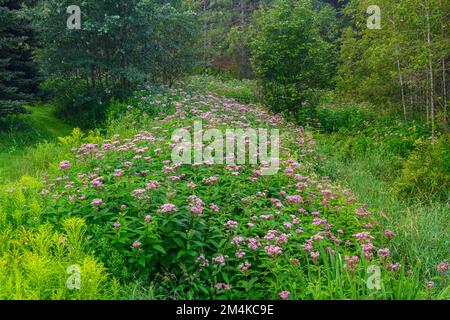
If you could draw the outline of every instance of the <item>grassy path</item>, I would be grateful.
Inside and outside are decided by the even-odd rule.
[[[64,123],[53,115],[54,109],[51,105],[37,105],[28,109],[33,113],[16,117],[6,125],[6,121],[0,124],[0,176],[2,181],[14,179],[21,176],[24,173],[30,173],[26,168],[27,164],[23,157],[30,152],[30,148],[39,143],[48,142],[54,142],[57,138],[70,134],[72,127]]]

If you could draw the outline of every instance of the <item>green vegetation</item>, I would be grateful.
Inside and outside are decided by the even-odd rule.
[[[28,114],[17,116],[13,118],[0,120],[0,138],[2,142],[0,145],[0,181],[10,180],[14,180],[24,175],[30,175],[35,176],[38,172],[45,169],[49,162],[55,160],[55,154],[49,152],[57,138],[68,135],[71,131],[71,127],[65,124],[54,115],[54,107],[50,105],[35,105],[32,107],[28,107]],[[36,144],[41,144],[38,148]]]
[[[24,105],[33,101],[38,90],[39,77],[36,63],[33,59],[33,50],[36,46],[35,31],[31,26],[27,18],[22,15],[21,6],[24,1],[4,0],[0,0],[0,7],[0,48],[0,119],[9,116],[17,114],[26,113]]]
[[[450,257],[450,141],[447,116],[448,50],[446,46],[448,6],[439,0],[409,1],[380,0],[382,29],[367,29],[367,0],[297,0],[175,0],[85,1],[80,3],[81,29],[66,27],[68,1],[52,0],[22,1],[0,1],[0,16],[9,26],[0,25],[0,289],[0,299],[275,299],[294,300],[317,299],[450,299],[449,267]],[[256,150],[242,144],[253,142],[251,134],[230,149],[222,141],[229,130],[255,129],[259,136]],[[273,130],[265,143],[262,130],[279,129],[279,147]],[[232,159],[243,154],[245,161],[237,163]],[[39,91],[37,71],[43,76]]]
[[[284,0],[286,1],[276,1],[274,6],[267,10],[260,13],[254,28],[254,34],[250,43],[253,64],[256,75],[262,86],[265,100],[274,110],[295,112],[307,105],[314,105],[317,99],[317,90],[329,87],[332,81],[330,76],[333,72],[335,55],[332,44],[325,41],[320,29],[331,29],[333,25],[322,25],[318,17],[322,13],[315,11],[311,2]],[[334,12],[327,12],[333,16]],[[330,21],[324,17],[323,21]]]
[[[395,228],[397,236],[392,241],[394,251],[397,256],[403,256],[422,265],[424,274],[431,277],[438,262],[447,259],[450,240],[448,236],[450,225],[448,202],[450,191],[449,179],[450,175],[449,160],[450,143],[447,136],[443,136],[433,145],[425,139],[430,133],[425,125],[409,125],[394,121],[387,115],[372,114],[363,108],[348,105],[343,107],[333,108],[328,107],[318,112],[321,117],[317,123],[311,120],[311,127],[315,127],[317,143],[321,157],[317,167],[318,172],[342,183],[355,192],[356,197],[378,212],[378,221],[385,228]]]

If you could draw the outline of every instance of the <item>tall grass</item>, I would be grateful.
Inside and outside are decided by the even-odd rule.
[[[375,215],[381,230],[388,228],[396,230],[396,236],[392,239],[391,246],[396,257],[421,265],[421,282],[427,281],[435,273],[437,264],[449,259],[450,238],[449,236],[450,224],[449,203],[434,200],[425,202],[418,197],[401,198],[395,191],[394,184],[400,174],[402,159],[392,151],[382,151],[376,146],[361,153],[354,150],[349,152],[339,147],[339,141],[346,141],[347,135],[340,133],[329,134],[319,133],[316,136],[318,143],[319,152],[322,156],[318,168],[319,173],[339,181],[353,191],[357,198],[363,202],[368,203]]]
[[[0,182],[17,179],[24,175],[35,175],[40,172],[47,169],[50,162],[55,160],[55,156],[61,153],[60,147],[54,143],[58,137],[69,135],[71,131],[71,127],[54,116],[54,107],[50,105],[36,105],[27,109],[32,113],[18,116],[13,118],[0,120]]]

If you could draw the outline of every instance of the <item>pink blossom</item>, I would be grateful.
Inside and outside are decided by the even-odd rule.
[[[356,209],[356,215],[361,216],[365,216],[370,215],[370,212],[365,208],[360,208]]]
[[[233,220],[229,220],[228,222],[223,225],[226,226],[234,228],[237,227],[238,223],[237,222]]]
[[[201,207],[190,204],[188,207],[188,209],[192,214],[201,216],[203,213],[203,208]]]
[[[146,190],[151,190],[156,189],[160,187],[160,183],[157,181],[151,181],[148,183],[146,183]]]
[[[97,198],[93,200],[92,200],[91,204],[95,206],[99,206],[103,201],[101,200],[103,199]]]
[[[225,266],[225,259],[229,258],[228,257],[227,255],[223,256],[225,255],[220,255],[214,258],[212,258],[212,262],[213,261],[217,264],[221,266]]]
[[[279,247],[274,245],[269,245],[265,247],[265,250],[268,256],[273,257],[278,255],[282,253],[282,248]]]
[[[209,261],[203,254],[199,256],[196,260],[196,262],[200,262],[199,265],[200,268],[207,267],[209,266]]]
[[[443,262],[437,265],[437,270],[441,273],[446,273],[448,271],[449,267],[448,263]]]
[[[216,212],[219,212],[220,210],[220,209],[217,205],[212,203],[212,205],[211,203],[209,207],[212,211]]]
[[[230,290],[231,288],[231,286],[227,284],[223,283],[219,283],[215,285],[215,288],[218,290]]]
[[[188,187],[192,189],[196,187],[197,185],[195,183],[191,182],[190,181],[187,185]]]
[[[401,266],[399,263],[389,263],[386,265],[386,269],[389,271],[391,271],[400,270]]]
[[[204,203],[201,199],[194,195],[191,195],[189,198],[189,199],[194,205],[199,206],[203,206],[204,204]]]
[[[350,269],[350,272],[354,272],[355,270],[355,264],[359,261],[359,257],[357,256],[350,257],[346,255],[344,258],[347,263],[343,265],[344,270]]]
[[[380,249],[377,251],[378,257],[379,255],[382,259],[386,259],[390,254],[390,252],[389,248],[382,248],[384,249]]]
[[[141,247],[141,243],[138,241],[134,241],[133,245],[131,246],[134,248],[140,248]]]
[[[60,164],[59,165],[62,170],[66,170],[71,168],[72,167],[69,161],[67,160],[60,162]]]
[[[303,203],[303,200],[301,196],[297,195],[292,195],[294,196],[286,196],[286,200],[290,203]]]
[[[360,233],[354,235],[354,236],[358,242],[361,242],[365,240],[369,240],[369,241],[374,239],[370,234],[369,232],[362,232]]]
[[[390,239],[395,236],[395,233],[389,229],[386,229],[385,231],[385,235],[389,238],[387,239]]]
[[[243,263],[239,265],[239,267],[242,271],[246,271],[249,270],[250,266],[251,268],[251,264],[250,263],[246,261],[246,262]]]
[[[241,242],[245,241],[243,237],[234,237],[232,243],[233,243],[237,246],[235,247],[239,247]]]
[[[285,227],[288,229],[292,228],[292,223],[288,222],[284,222],[283,225]]]
[[[173,212],[174,212],[178,211],[177,207],[173,204],[169,203],[165,203],[167,204],[162,205],[159,210],[164,213]]]
[[[284,300],[288,299],[290,295],[290,292],[288,291],[281,291],[279,294],[280,298]]]
[[[249,248],[254,250],[258,249],[261,245],[259,241],[257,239],[253,238],[249,238],[247,239],[248,243],[248,246]]]

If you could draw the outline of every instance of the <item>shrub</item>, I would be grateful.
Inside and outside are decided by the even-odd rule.
[[[48,94],[52,102],[56,106],[55,114],[69,124],[80,127],[84,129],[93,128],[101,124],[105,120],[112,95],[111,91],[102,87],[92,87],[78,78],[62,79],[58,78],[54,78],[47,81],[43,87]]]
[[[443,201],[450,200],[450,142],[449,137],[444,135],[438,138],[435,142],[431,142],[422,137],[415,142],[415,149],[407,159],[403,166],[401,176],[396,180],[395,187],[398,193],[404,197],[408,197],[412,196],[426,200],[439,199]]]

